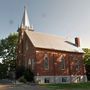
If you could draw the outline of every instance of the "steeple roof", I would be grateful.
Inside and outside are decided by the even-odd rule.
[[[21,24],[21,26],[19,27],[31,29],[32,27],[30,25],[28,14],[26,7],[24,7],[24,12]]]

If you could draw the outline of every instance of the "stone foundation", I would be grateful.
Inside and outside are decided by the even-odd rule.
[[[70,76],[35,76],[35,81],[40,84],[49,83],[76,83],[87,82],[87,78],[85,74],[84,76],[82,75],[78,75],[74,76],[72,75]]]

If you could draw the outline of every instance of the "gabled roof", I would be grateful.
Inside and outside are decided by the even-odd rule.
[[[25,30],[26,33],[29,38],[34,46],[34,47],[39,48],[49,49],[53,50],[57,50],[64,51],[73,52],[84,53],[82,49],[82,48],[74,46],[76,45],[68,41],[62,37],[53,35],[46,34],[38,32],[34,32],[27,30]]]

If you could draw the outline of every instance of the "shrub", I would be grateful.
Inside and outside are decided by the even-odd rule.
[[[24,78],[29,82],[33,82],[34,80],[34,74],[30,71],[32,70],[26,69],[28,70],[25,70],[24,74]]]
[[[21,77],[17,80],[20,82],[26,83],[27,81],[24,77],[24,76]]]
[[[24,75],[25,69],[23,66],[19,66],[21,67],[17,67],[16,70],[16,79],[17,79]]]
[[[21,78],[22,79],[21,77],[23,76],[24,79],[26,79],[26,81],[31,82],[35,81],[34,80],[34,75],[30,69],[26,69],[23,67],[18,67],[16,70],[16,79],[20,78],[19,79]]]

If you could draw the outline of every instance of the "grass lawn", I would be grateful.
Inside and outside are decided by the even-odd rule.
[[[90,82],[86,83],[78,83],[66,84],[44,84],[40,86],[44,86],[48,88],[55,89],[53,90],[60,89],[85,89],[85,90],[89,89],[90,90]]]

